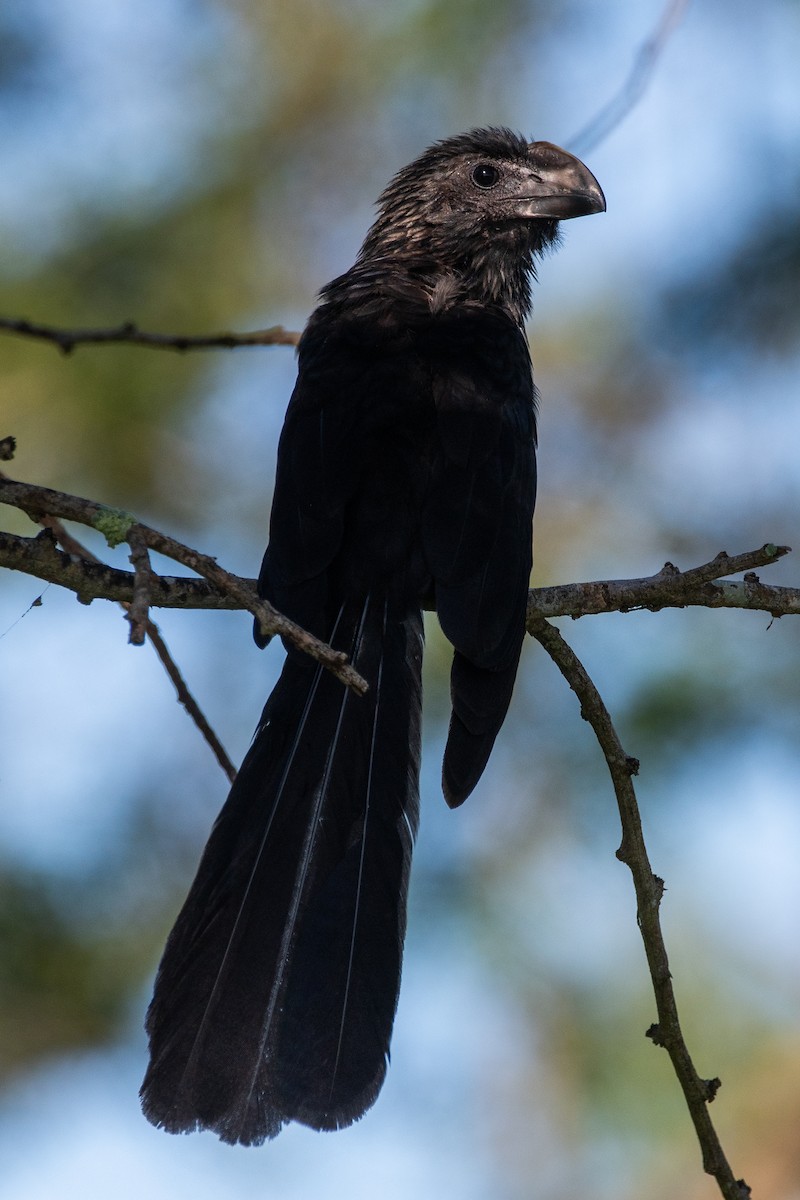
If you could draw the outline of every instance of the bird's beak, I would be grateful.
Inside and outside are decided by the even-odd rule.
[[[531,172],[526,188],[526,195],[519,198],[517,212],[520,217],[563,220],[606,211],[605,198],[597,180],[581,161],[556,145],[546,142],[533,142],[528,147]]]

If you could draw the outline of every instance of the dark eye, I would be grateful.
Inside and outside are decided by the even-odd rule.
[[[471,174],[471,178],[474,184],[480,188],[485,189],[489,189],[495,186],[498,182],[500,178],[500,172],[496,167],[488,163],[480,163],[474,167]]]

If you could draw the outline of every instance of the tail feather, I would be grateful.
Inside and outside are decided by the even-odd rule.
[[[291,653],[265,709],[256,737],[211,835],[190,893],[167,943],[147,1021],[152,1060],[142,1088],[143,1109],[150,1120],[174,1132],[210,1127],[226,1141],[252,1144],[276,1135],[288,1119],[319,1128],[336,1128],[358,1119],[375,1099],[383,1081],[399,986],[410,858],[417,823],[422,629],[420,613],[394,615],[383,597],[343,606],[333,638],[371,683],[369,694],[359,699],[311,661]]]
[[[452,713],[443,762],[442,787],[446,802],[453,809],[466,800],[480,779],[509,706],[516,677],[524,630],[522,630],[511,661],[499,669],[484,668],[476,665],[457,650],[454,654],[451,676]]]

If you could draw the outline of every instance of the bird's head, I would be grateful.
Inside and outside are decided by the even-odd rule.
[[[395,176],[380,197],[378,218],[366,237],[360,259],[386,258],[417,265],[422,270],[442,271],[473,279],[477,296],[503,303],[503,291],[526,291],[513,306],[524,313],[528,304],[527,278],[535,257],[558,239],[558,221],[604,211],[606,202],[598,182],[582,162],[551,142],[527,142],[506,128],[478,129],[437,142]]]

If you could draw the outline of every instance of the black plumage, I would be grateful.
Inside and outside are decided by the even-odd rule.
[[[455,651],[451,679],[453,710],[443,766],[443,791],[451,807],[463,803],[481,776],[510,700],[524,633],[535,487],[535,394],[523,323],[529,311],[533,258],[556,240],[559,220],[605,207],[597,182],[580,162],[549,143],[527,143],[506,129],[476,130],[434,145],[390,182],[354,267],[327,286],[299,344],[299,374],[281,437],[269,540],[259,581],[261,594],[302,625],[346,652],[371,686],[361,699],[292,647],[239,774],[212,832],[191,890],[167,943],[147,1020],[152,1059],[141,1091],[145,1115],[171,1133],[209,1127],[227,1142],[257,1143],[275,1135],[287,1120],[329,1130],[357,1120],[375,1100],[384,1079],[400,980],[409,869],[418,811],[423,605],[432,604]]]

